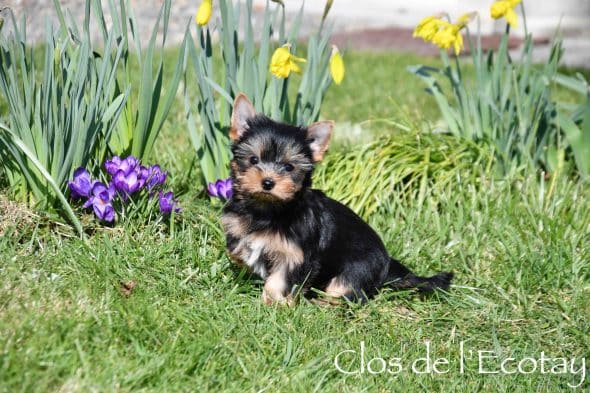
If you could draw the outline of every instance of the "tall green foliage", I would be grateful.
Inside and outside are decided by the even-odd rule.
[[[120,73],[117,83],[118,90],[130,89],[130,94],[117,127],[110,141],[112,153],[120,155],[132,155],[145,160],[151,152],[155,141],[160,132],[174,102],[183,71],[185,43],[182,43],[174,69],[169,72],[170,76],[165,82],[164,76],[167,72],[164,62],[164,54],[167,37],[170,14],[171,0],[164,0],[146,46],[142,41],[136,18],[129,0],[119,0],[117,5],[116,0],[108,0],[107,4],[113,26],[107,27],[101,0],[90,0],[105,42],[112,30],[120,38],[123,51],[121,58],[122,73]],[[161,42],[157,39],[161,34]]]
[[[112,23],[107,24],[101,0],[86,0],[84,18],[80,29],[73,16],[63,10],[58,0],[54,0],[54,7],[60,24],[56,31],[48,21],[43,46],[36,46],[26,40],[25,17],[19,24],[11,14],[11,34],[0,34],[0,98],[9,107],[5,123],[0,129],[0,165],[17,197],[45,208],[59,205],[81,232],[81,227],[65,197],[67,182],[76,168],[81,166],[90,168],[103,162],[107,154],[134,155],[140,158],[148,156],[173,104],[183,71],[185,43],[181,48],[177,63],[170,79],[165,84],[164,47],[167,37],[171,0],[164,1],[146,46],[141,40],[138,25],[129,0],[108,0],[107,5]],[[91,41],[91,20],[97,23],[104,42],[97,46]],[[139,68],[139,78],[133,73]],[[34,60],[42,57],[40,64]]]
[[[240,92],[245,93],[252,101],[257,111],[280,121],[301,125],[317,120],[323,97],[331,82],[328,66],[331,52],[328,42],[332,30],[322,25],[318,31],[310,35],[307,45],[307,61],[301,76],[292,76],[282,79],[271,76],[269,69],[273,48],[290,43],[292,53],[296,53],[299,30],[303,14],[303,6],[287,32],[285,20],[285,12],[281,2],[274,8],[267,2],[259,35],[255,36],[252,0],[248,0],[245,5],[227,0],[219,0],[221,23],[219,30],[219,45],[213,45],[213,28],[196,26],[197,42],[189,36],[188,43],[189,64],[196,76],[199,89],[196,101],[190,94],[193,90],[187,81],[185,85],[185,108],[191,140],[198,154],[205,182],[211,182],[228,176],[230,155],[228,136],[233,100]],[[294,98],[289,95],[289,83],[299,83]],[[214,62],[216,49],[224,64],[220,67]],[[201,123],[197,124],[197,113]]]
[[[90,7],[87,2],[82,32],[71,22],[66,23],[63,18],[61,31],[56,31],[47,23],[44,45],[40,47],[31,46],[26,39],[25,18],[19,24],[11,13],[12,33],[8,36],[0,34],[0,92],[8,107],[7,124],[0,127],[0,145],[1,165],[15,194],[22,200],[36,203],[43,207],[52,206],[59,203],[81,233],[81,228],[64,196],[67,181],[78,166],[86,166],[92,161],[101,162],[107,150],[107,144],[124,106],[128,91],[119,91],[116,87],[117,68],[124,49],[113,31],[107,35],[102,56],[93,51],[89,35]],[[41,52],[43,60],[40,69],[33,59]],[[56,0],[56,9],[61,10]]]
[[[455,135],[476,141],[486,141],[493,146],[502,171],[506,172],[519,165],[550,167],[553,162],[550,158],[551,148],[559,145],[560,134],[555,124],[556,114],[556,104],[552,96],[551,82],[557,75],[559,62],[563,52],[560,38],[556,38],[552,44],[549,58],[542,66],[533,65],[533,37],[527,33],[519,58],[512,58],[508,46],[511,28],[507,27],[496,50],[483,51],[480,32],[474,38],[467,27],[467,40],[471,54],[470,58],[474,73],[473,77],[466,76],[465,65],[456,57],[452,61],[445,50],[440,50],[444,67],[440,69],[418,65],[410,68],[426,85],[429,93],[434,96],[449,132]],[[446,85],[440,82],[446,80]],[[526,18],[524,22],[526,31]]]
[[[568,143],[568,146],[574,158],[578,172],[583,176],[590,177],[590,85],[581,75],[577,77],[568,77],[560,74],[556,79],[557,83],[583,96],[583,102],[576,106],[560,104],[558,117],[560,126]]]

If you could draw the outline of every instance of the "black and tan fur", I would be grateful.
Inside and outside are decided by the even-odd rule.
[[[230,134],[233,157],[231,164],[234,195],[224,208],[222,223],[226,234],[228,253],[236,263],[246,266],[264,280],[263,300],[266,304],[279,303],[293,304],[294,287],[308,294],[311,287],[317,289],[332,297],[365,301],[386,285],[393,288],[416,288],[423,293],[437,288],[448,289],[453,273],[440,273],[432,277],[418,277],[398,261],[390,257],[378,235],[350,209],[311,187],[311,177],[314,164],[321,160],[327,149],[334,124],[328,121],[318,122],[306,127],[298,127],[275,122],[264,116],[256,114],[252,105],[244,95],[239,95],[235,100]]]

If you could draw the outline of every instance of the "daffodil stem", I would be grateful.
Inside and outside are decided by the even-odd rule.
[[[509,51],[509,39],[511,27],[510,24],[507,23],[506,25],[505,36],[506,41],[505,45],[505,49],[506,57],[508,61],[509,64],[512,64],[512,60]]]
[[[523,2],[521,2],[520,5],[521,10],[523,19],[524,33],[525,31],[525,37],[529,35],[528,30],[527,24],[526,15]]]

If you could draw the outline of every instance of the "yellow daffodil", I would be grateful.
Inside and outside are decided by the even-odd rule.
[[[452,45],[454,48],[455,54],[458,55],[463,47],[463,40],[462,35],[460,31],[463,26],[446,22],[444,23],[436,34],[432,38],[432,43],[443,49],[449,49]]]
[[[492,4],[490,11],[492,19],[498,19],[504,17],[509,25],[516,28],[518,19],[517,15],[514,9],[522,0],[500,0]]]
[[[307,61],[303,58],[300,58],[295,56],[290,53],[290,44],[286,44],[281,47],[277,48],[273,54],[271,60],[270,68],[270,72],[278,78],[287,78],[291,72],[301,73],[301,69],[297,63],[304,63]]]
[[[445,22],[438,17],[434,16],[429,16],[421,20],[421,21],[416,27],[413,34],[413,37],[419,37],[426,41],[430,41],[439,30],[441,24]]]
[[[421,21],[414,30],[413,36],[422,38],[425,42],[430,42],[442,49],[449,49],[451,46],[454,47],[455,54],[458,55],[464,46],[461,30],[472,20],[476,13],[473,12],[462,15],[455,24],[454,24],[442,19],[438,16],[430,16],[423,19]]]
[[[207,24],[212,14],[212,0],[203,0],[198,9],[196,16],[196,22],[199,26],[203,26]]]
[[[345,69],[342,57],[337,47],[334,44],[332,47],[332,52],[330,60],[330,72],[333,80],[338,86],[342,82],[345,73]]]

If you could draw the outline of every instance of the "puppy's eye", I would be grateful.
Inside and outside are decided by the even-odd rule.
[[[291,164],[288,163],[284,164],[284,170],[288,172],[290,172],[294,170],[294,166]]]
[[[255,165],[259,163],[259,158],[255,156],[251,156],[253,157],[250,157],[249,162],[253,165]]]

